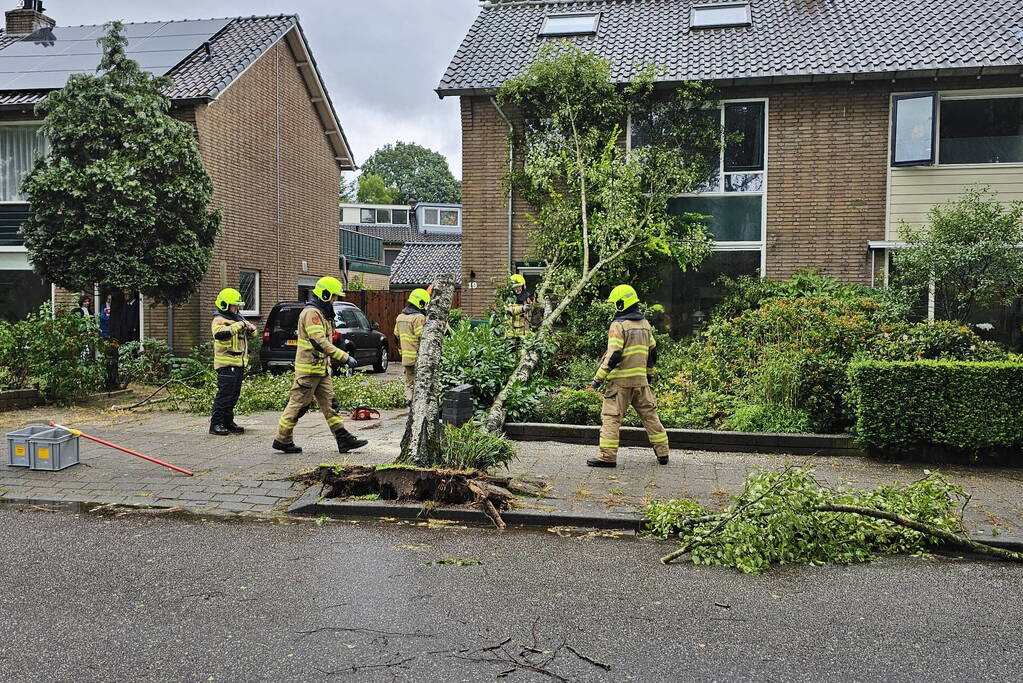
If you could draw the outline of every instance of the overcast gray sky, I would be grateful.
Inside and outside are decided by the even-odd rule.
[[[466,31],[478,13],[478,0],[173,0],[43,0],[48,14],[60,25],[100,24],[116,18],[126,22],[297,13],[359,163],[382,144],[398,141],[413,141],[445,154],[455,176],[461,178],[461,143],[457,98],[439,99],[433,91]],[[13,0],[3,4],[14,7]]]

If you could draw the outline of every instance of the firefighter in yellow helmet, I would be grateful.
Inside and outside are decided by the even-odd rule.
[[[404,370],[406,399],[411,401],[415,375],[415,367],[423,330],[426,322],[426,309],[432,296],[426,289],[415,289],[409,294],[407,307],[397,317],[393,332],[400,347],[402,365]]]
[[[525,277],[517,273],[510,276],[513,298],[510,299],[505,307],[506,321],[506,337],[522,337],[529,333],[531,328],[530,313],[534,300],[530,293],[525,290]]]
[[[616,313],[609,330],[607,349],[600,367],[591,384],[595,391],[606,381],[603,404],[601,409],[602,425],[599,442],[599,457],[587,460],[587,465],[593,467],[616,467],[620,427],[630,405],[635,408],[647,433],[659,464],[667,465],[669,450],[668,437],[656,413],[656,399],[649,385],[648,374],[656,362],[656,343],[649,323],[639,308],[639,301],[636,291],[630,285],[619,285],[612,290],[607,301],[615,305]]]
[[[241,316],[240,311],[245,304],[241,299],[241,293],[232,288],[226,288],[219,293],[215,302],[216,309],[211,323],[214,357],[214,368],[217,374],[217,391],[212,407],[209,433],[220,436],[243,433],[244,429],[234,422],[234,409],[239,397],[243,379],[248,363],[248,339],[256,334],[256,327]]]
[[[357,367],[357,361],[344,351],[335,347],[332,342],[335,314],[332,303],[344,295],[342,284],[336,278],[327,276],[317,280],[310,300],[300,314],[298,322],[294,380],[291,388],[289,401],[279,420],[277,433],[271,447],[287,454],[298,453],[303,450],[293,442],[293,429],[314,398],[336,440],[339,452],[343,453],[367,445],[367,441],[356,437],[345,429],[333,391],[330,371],[332,359],[353,368]]]

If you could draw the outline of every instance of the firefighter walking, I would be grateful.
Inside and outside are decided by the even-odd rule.
[[[367,445],[367,441],[356,437],[345,429],[333,391],[329,361],[334,360],[354,368],[357,364],[355,359],[333,345],[334,315],[333,302],[344,295],[341,282],[334,277],[322,277],[317,281],[310,300],[299,316],[294,380],[291,388],[289,401],[279,420],[277,433],[271,447],[287,454],[299,453],[303,450],[293,443],[293,431],[299,419],[306,413],[311,402],[315,400],[336,440],[339,452],[343,453]]]
[[[525,278],[520,274],[514,274],[509,277],[512,288],[513,297],[505,307],[505,313],[507,318],[506,327],[506,337],[523,337],[529,333],[531,329],[530,313],[534,299],[525,288]]]
[[[593,467],[616,467],[620,429],[629,406],[634,407],[642,422],[659,464],[667,465],[669,457],[668,437],[656,412],[656,399],[649,385],[648,374],[656,362],[656,343],[649,323],[639,308],[639,301],[636,291],[630,285],[619,285],[612,290],[607,300],[615,306],[616,314],[609,330],[607,351],[590,387],[597,391],[603,382],[607,381],[601,412],[602,424],[599,442],[599,457],[588,459],[587,465]]]
[[[424,289],[415,289],[410,294],[406,308],[397,317],[393,333],[400,346],[401,360],[404,371],[406,400],[411,401],[415,377],[415,368],[423,330],[426,322],[426,310],[431,298],[430,293]]]
[[[227,287],[219,293],[215,302],[216,309],[211,323],[214,357],[214,368],[217,374],[217,391],[212,407],[209,434],[221,436],[244,433],[244,429],[234,422],[234,409],[239,397],[243,378],[248,365],[248,339],[256,334],[256,327],[241,316],[240,311],[245,304],[241,299],[240,291]]]

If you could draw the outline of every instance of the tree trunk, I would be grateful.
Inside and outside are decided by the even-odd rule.
[[[552,331],[554,325],[567,307],[583,290],[598,270],[600,263],[579,280],[552,311],[549,302],[545,298],[544,305],[546,314],[532,339],[529,339],[520,352],[519,362],[506,384],[495,398],[490,408],[485,425],[486,430],[496,434],[502,431],[507,412],[505,405],[509,391],[515,383],[527,384],[540,359],[539,349],[540,343],[547,338]]]
[[[427,311],[427,321],[423,331],[416,363],[416,373],[412,397],[400,454],[398,461],[428,468],[432,464],[433,450],[436,446],[440,412],[440,398],[438,394],[439,371],[444,333],[446,329],[454,288],[454,276],[451,272],[440,275],[434,286],[431,301]]]

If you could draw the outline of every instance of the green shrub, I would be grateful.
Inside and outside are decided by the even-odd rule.
[[[157,339],[147,339],[143,342],[134,341],[120,345],[119,351],[118,369],[120,380],[123,384],[130,383],[156,384],[162,382],[168,375],[171,364],[172,352],[165,341]]]
[[[925,361],[910,362],[861,361],[851,364],[848,370],[851,400],[854,410],[856,435],[865,445],[886,450],[902,450],[933,444],[977,452],[989,448],[1023,446],[1023,364],[1003,362]]]
[[[64,404],[102,387],[105,374],[104,364],[96,359],[96,354],[103,352],[106,346],[93,319],[65,312],[51,315],[49,304],[43,304],[38,312],[16,322],[0,321],[0,366],[8,369],[7,383],[19,388],[39,384],[47,400]]]
[[[503,335],[503,331],[489,324],[473,326],[471,321],[463,320],[456,325],[444,341],[443,352],[439,369],[439,388],[442,394],[453,387],[465,383],[473,385],[473,399],[477,409],[488,408],[507,380],[517,363],[517,356],[511,344]]]
[[[899,361],[926,360],[996,361],[1007,359],[1007,352],[995,343],[983,340],[967,326],[949,321],[936,321],[932,323],[900,323],[885,326],[867,342],[864,355],[872,360]]]
[[[485,431],[478,422],[469,422],[460,427],[445,425],[443,437],[443,443],[437,452],[433,466],[462,470],[474,469],[486,472],[501,466],[507,466],[516,456],[513,444],[501,434],[495,434]]]
[[[658,413],[664,427],[684,429],[715,429],[720,427],[724,419],[732,412],[736,399],[727,395],[709,390],[689,386],[657,393]]]
[[[745,432],[776,433],[812,433],[815,427],[812,420],[806,411],[781,404],[773,403],[771,404],[751,404],[738,407],[725,421],[725,427],[731,430]]]
[[[341,376],[332,378],[335,396],[342,410],[349,410],[358,405],[366,405],[381,410],[405,407],[404,383],[397,380],[379,382],[358,373],[349,377]],[[282,411],[288,402],[293,379],[293,374],[276,375],[266,373],[245,378],[236,408],[237,415],[260,411]],[[203,414],[209,412],[216,393],[216,374],[210,369],[191,384],[176,383],[169,386],[177,407],[187,412]]]
[[[600,410],[602,402],[602,395],[597,392],[579,389],[566,388],[550,394],[544,399],[538,414],[538,419],[542,422],[568,424],[600,424]]]

